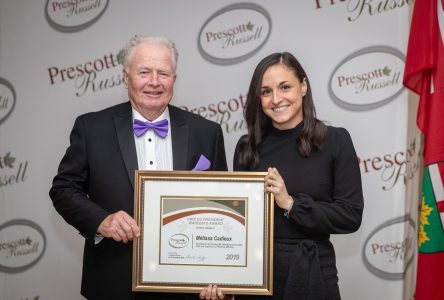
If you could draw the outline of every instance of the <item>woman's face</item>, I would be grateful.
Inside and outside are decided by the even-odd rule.
[[[294,128],[303,120],[302,103],[302,99],[305,95],[307,91],[307,85],[305,79],[302,82],[297,78],[292,70],[282,64],[278,64],[272,66],[267,69],[263,76],[261,88],[261,102],[264,113],[271,118],[274,127],[281,130]]]

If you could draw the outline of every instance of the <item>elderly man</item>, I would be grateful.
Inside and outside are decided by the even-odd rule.
[[[178,56],[174,43],[162,37],[144,37],[136,36],[129,41],[125,49],[123,77],[128,93],[129,102],[119,104],[97,112],[84,114],[76,119],[70,138],[70,144],[61,162],[50,192],[50,196],[56,209],[65,220],[79,231],[85,239],[81,294],[88,299],[180,299],[186,297],[178,294],[150,293],[135,293],[131,292],[132,264],[132,239],[141,235],[133,216],[134,169],[157,170],[192,170],[203,154],[210,162],[209,170],[227,170],[222,130],[219,125],[194,114],[182,110],[169,104],[173,96],[173,89],[176,78],[176,67]]]

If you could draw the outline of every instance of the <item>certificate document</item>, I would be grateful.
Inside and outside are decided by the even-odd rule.
[[[210,283],[215,284],[226,294],[272,295],[273,279],[273,232],[274,200],[273,195],[264,192],[265,172],[192,171],[135,171],[134,217],[141,233],[133,242],[133,291],[144,292],[159,292],[198,293]]]
[[[159,265],[187,265],[245,267],[247,263],[247,213],[248,197],[217,197],[207,196],[203,197],[177,196],[161,196],[161,212]]]

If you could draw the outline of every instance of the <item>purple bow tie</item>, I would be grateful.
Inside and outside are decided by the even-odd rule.
[[[143,121],[136,119],[134,119],[133,124],[133,129],[136,136],[139,137],[143,135],[149,129],[153,129],[155,134],[156,134],[164,139],[167,135],[168,131],[168,120],[166,119],[161,120],[157,122],[153,122],[153,123]]]

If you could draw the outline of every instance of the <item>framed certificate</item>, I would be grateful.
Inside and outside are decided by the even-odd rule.
[[[134,217],[141,230],[141,236],[135,239],[133,245],[133,291],[140,291],[198,293],[210,283],[218,285],[225,294],[272,295],[273,253],[273,196],[264,193],[264,172],[178,171],[136,171],[135,184]]]

